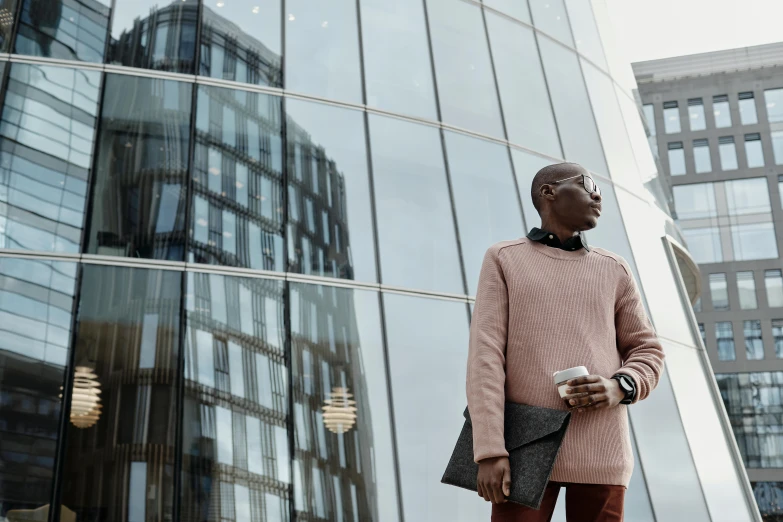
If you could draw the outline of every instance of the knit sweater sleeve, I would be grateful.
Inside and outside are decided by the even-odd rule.
[[[467,399],[473,430],[474,456],[475,462],[491,457],[508,456],[505,446],[504,435],[505,374],[505,360],[508,324],[508,291],[500,260],[501,248],[496,244],[487,251],[481,270],[470,330],[467,376]]]
[[[639,290],[630,271],[626,267],[623,280],[619,285],[616,303],[615,322],[618,349],[622,357],[623,367],[617,372],[625,374],[632,378],[636,384],[637,392],[634,402],[645,399],[657,385],[663,368],[664,360],[664,352],[645,310]]]

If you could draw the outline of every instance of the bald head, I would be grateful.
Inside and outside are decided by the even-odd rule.
[[[586,170],[580,165],[576,163],[565,162],[546,166],[538,171],[533,180],[531,187],[531,198],[534,206],[540,215],[541,212],[541,187],[554,182],[582,174],[586,173]]]

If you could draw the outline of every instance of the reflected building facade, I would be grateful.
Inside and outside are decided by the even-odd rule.
[[[589,241],[624,255],[633,269],[670,361],[658,391],[630,410],[636,466],[628,494],[627,521],[759,521],[716,386],[687,309],[690,254],[666,234],[677,230],[654,186],[660,181],[628,83],[628,66],[614,55],[604,1],[419,0],[340,2],[254,2],[249,0],[62,2],[44,14],[35,0],[7,4],[14,31],[0,32],[0,51],[14,55],[2,67],[0,147],[0,379],[0,520],[19,521],[36,509],[46,520],[111,521],[465,521],[489,518],[489,507],[474,495],[439,483],[462,419],[468,325],[483,252],[495,241],[520,236],[538,221],[527,194],[534,173],[544,165],[565,160],[585,163],[603,189],[605,218]]]

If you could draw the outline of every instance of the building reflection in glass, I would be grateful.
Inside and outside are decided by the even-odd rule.
[[[55,452],[61,408],[60,396],[71,333],[71,321],[77,268],[75,263],[3,258],[0,262],[0,389],[0,519],[4,521],[10,512],[39,508],[50,503]]]
[[[182,273],[172,271],[92,265],[84,265],[82,279],[74,360],[76,365],[91,367],[101,384],[103,408],[98,422],[87,429],[68,424],[67,445],[64,459],[62,505],[76,512],[78,520],[102,521],[137,520],[171,520],[173,504],[173,470],[174,464],[180,312]]]
[[[232,277],[200,273],[188,273],[183,440],[182,521],[192,522],[226,520],[249,521],[284,521],[289,519],[290,455],[288,440],[288,392],[283,311],[283,283],[276,280]]]
[[[779,482],[757,482],[750,485],[753,487],[755,497],[764,522],[783,522],[783,483]]]
[[[294,486],[295,507],[298,519],[353,522],[398,520],[398,514],[390,419],[377,293],[303,284],[291,284],[290,297],[292,362],[295,439]],[[333,431],[324,418],[324,406],[347,389],[355,403],[356,411],[350,411],[353,424]]]
[[[189,260],[194,262],[283,271],[283,222],[284,214],[282,180],[282,106],[280,97],[221,88],[200,86],[198,94],[193,182],[191,236]]]
[[[100,73],[93,71],[17,63],[12,65],[0,123],[0,248],[78,253],[81,238],[88,178],[92,164],[92,152],[98,108]]]

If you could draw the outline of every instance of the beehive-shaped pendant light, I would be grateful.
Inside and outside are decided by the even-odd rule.
[[[96,424],[101,414],[100,383],[93,369],[87,366],[76,366],[74,374],[74,378],[70,418],[71,423],[76,427],[83,429],[91,427]]]
[[[342,434],[352,429],[356,422],[356,414],[357,408],[355,407],[356,401],[352,400],[353,395],[349,392],[348,388],[342,387],[334,387],[330,395],[330,398],[324,401],[323,412],[324,423],[327,429],[338,434]]]

